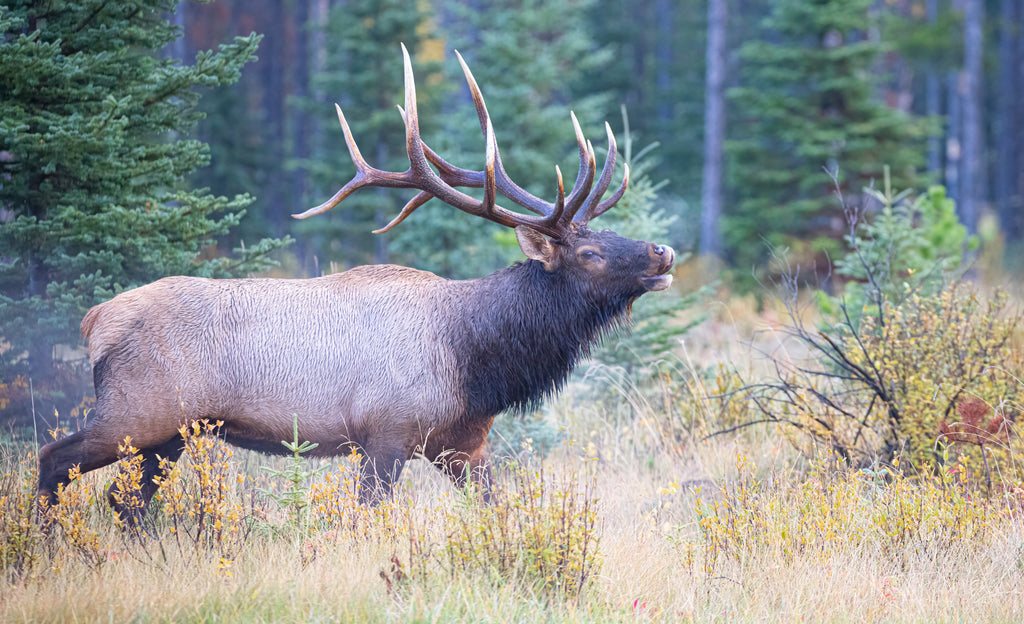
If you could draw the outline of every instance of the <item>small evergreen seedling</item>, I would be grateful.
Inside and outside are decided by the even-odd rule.
[[[309,480],[323,470],[323,467],[309,469],[302,455],[316,448],[319,444],[307,441],[299,442],[297,414],[293,414],[293,441],[281,441],[284,447],[293,453],[287,465],[282,469],[265,466],[261,468],[272,477],[284,479],[288,485],[282,493],[275,493],[268,490],[260,490],[266,495],[277,503],[280,508],[288,510],[290,523],[296,527],[300,527],[302,523],[303,512],[308,505],[308,489],[305,485]]]

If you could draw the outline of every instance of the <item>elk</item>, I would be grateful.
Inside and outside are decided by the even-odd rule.
[[[393,265],[359,266],[341,273],[310,279],[211,279],[175,276],[127,291],[89,310],[81,323],[94,375],[96,403],[87,428],[42,447],[39,454],[39,494],[51,502],[75,465],[84,473],[115,462],[126,435],[143,455],[145,501],[154,496],[161,457],[176,460],[182,452],[181,425],[200,419],[222,421],[221,434],[232,445],[272,453],[282,453],[296,417],[299,437],[318,444],[311,456],[335,456],[357,448],[362,452],[362,500],[372,503],[387,495],[406,461],[421,453],[460,486],[468,476],[486,489],[490,477],[486,451],[487,436],[497,413],[533,406],[561,387],[575,366],[608,330],[627,322],[633,301],[645,293],[669,288],[675,255],[671,247],[627,239],[609,231],[592,231],[587,223],[615,205],[628,185],[628,166],[619,189],[603,200],[613,176],[617,144],[607,123],[608,156],[598,177],[594,150],[572,115],[580,156],[580,170],[573,188],[567,194],[557,167],[557,200],[549,203],[521,189],[506,175],[484,99],[465,61],[459,56],[486,141],[485,167],[480,171],[459,169],[441,158],[421,141],[411,60],[403,45],[405,92],[404,120],[410,169],[400,173],[377,170],[364,161],[340,107],[335,106],[357,174],[328,201],[295,217],[304,218],[328,211],[361,187],[388,187],[420,190],[382,231],[392,228],[433,197],[467,213],[513,228],[526,260],[476,280],[449,280],[424,271]],[[536,214],[507,209],[496,204],[497,194]],[[476,200],[455,187],[483,188],[483,200]]]

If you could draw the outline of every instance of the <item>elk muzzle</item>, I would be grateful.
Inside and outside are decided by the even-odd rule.
[[[671,285],[673,277],[669,272],[675,263],[675,253],[671,246],[651,244],[648,251],[650,262],[650,267],[648,272],[639,279],[647,291],[660,291],[666,289]]]

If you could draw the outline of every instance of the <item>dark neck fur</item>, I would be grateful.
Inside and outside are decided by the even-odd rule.
[[[524,410],[535,407],[548,395],[560,389],[577,363],[589,354],[590,348],[613,326],[626,322],[629,304],[636,297],[589,293],[570,277],[559,273],[548,273],[539,262],[531,260],[510,267],[483,278],[466,282],[462,312],[455,321],[453,339],[467,403],[466,416],[471,418],[491,416],[510,408]]]

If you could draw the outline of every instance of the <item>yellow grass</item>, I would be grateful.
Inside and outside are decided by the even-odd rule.
[[[765,532],[757,541],[708,567],[696,513],[698,500],[715,501],[739,481],[761,473],[769,484],[761,494],[777,503],[780,519],[801,514],[796,501],[787,496],[807,482],[803,473],[787,467],[787,452],[761,439],[706,444],[698,451],[714,461],[658,463],[653,469],[632,465],[599,463],[564,451],[545,468],[551,473],[595,473],[597,488],[601,565],[591,583],[578,598],[566,599],[537,588],[470,572],[452,577],[438,568],[390,592],[382,575],[393,576],[392,557],[398,556],[407,568],[408,535],[394,534],[323,540],[309,556],[315,534],[273,536],[253,534],[225,570],[219,558],[182,556],[167,544],[164,558],[154,543],[169,540],[166,534],[150,537],[145,548],[124,537],[97,502],[91,524],[99,534],[104,561],[94,566],[75,556],[54,556],[59,572],[45,553],[34,569],[21,577],[5,574],[0,612],[1,621],[216,621],[220,622],[397,621],[765,621],[912,622],[961,620],[1011,622],[1024,619],[1024,529],[1019,511],[996,504],[983,514],[978,538],[939,543],[914,540],[894,551],[881,536],[840,537],[826,556],[816,549],[784,555],[777,548],[779,523],[738,530]],[[431,540],[441,540],[444,508],[463,504],[440,477],[421,464],[406,475],[397,500],[418,509],[412,524]],[[735,471],[736,453],[756,455],[758,465],[744,475]],[[685,483],[709,477],[721,478],[722,488],[703,482],[690,488]],[[864,487],[857,501],[870,510],[870,488]],[[98,493],[110,472],[86,484]]]

